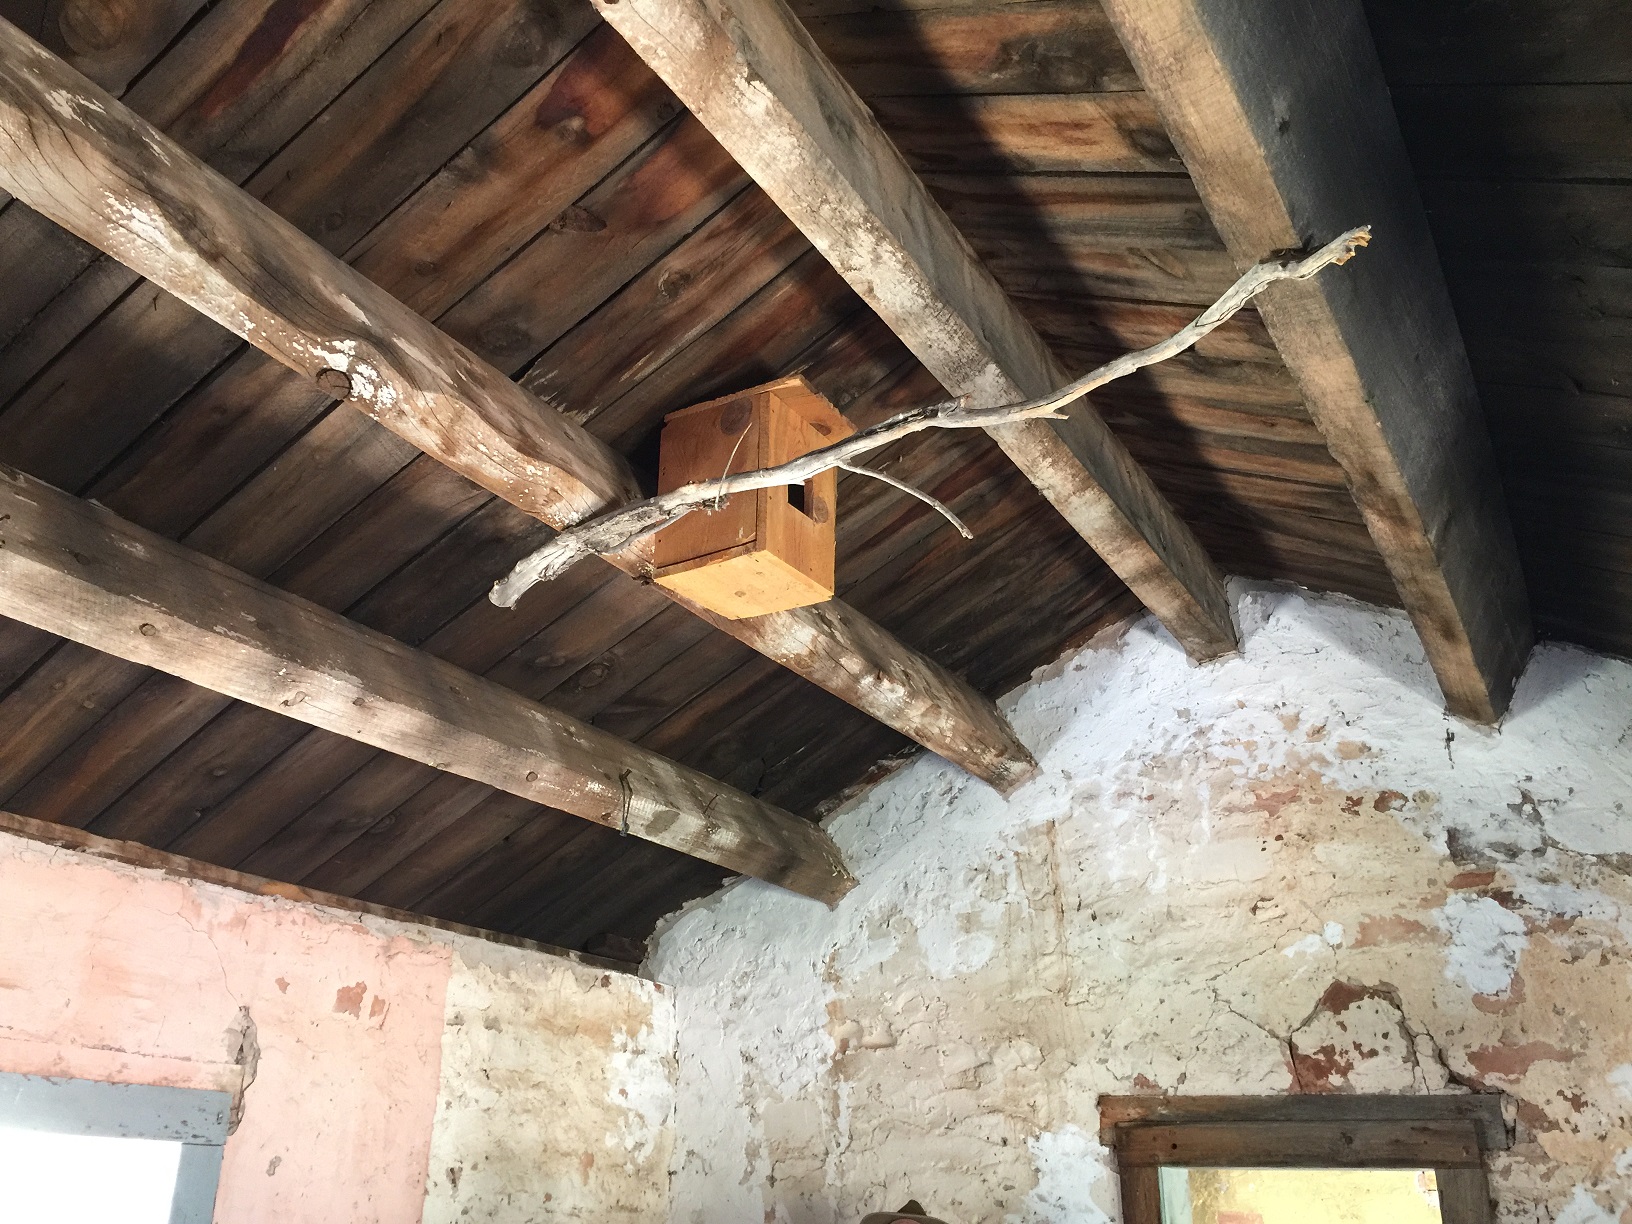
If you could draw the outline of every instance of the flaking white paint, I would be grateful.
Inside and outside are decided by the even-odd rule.
[[[1066,1219],[1086,1224],[1111,1224],[1117,1200],[1112,1155],[1095,1137],[1072,1124],[1057,1132],[1046,1132],[1028,1141],[1027,1148],[1036,1171],[1036,1184],[1026,1195],[1023,1214],[1009,1219],[1017,1224],[1047,1224]]]
[[[1522,952],[1528,943],[1523,919],[1489,897],[1458,896],[1451,896],[1433,915],[1436,924],[1450,936],[1450,942],[1445,953],[1447,978],[1465,982],[1477,995],[1498,995],[1509,989]]]
[[[1571,1211],[1621,1212],[1632,1192],[1620,1155],[1632,1145],[1627,1101],[1610,1077],[1632,1060],[1631,856],[1632,666],[1559,645],[1539,648],[1500,731],[1446,717],[1410,622],[1391,612],[1279,588],[1237,587],[1242,654],[1198,668],[1147,618],[1038,673],[1005,703],[1040,772],[1007,800],[934,758],[922,756],[850,804],[828,822],[860,883],[834,910],[745,880],[671,919],[654,945],[647,972],[677,987],[680,1060],[673,1221],[834,1224],[917,1197],[949,1220],[1095,1224],[1118,1217],[1112,1178],[1094,1135],[1100,1093],[1504,1090],[1517,1117],[1517,1147],[1492,1163],[1502,1220],[1531,1224]]]
[[[558,958],[455,936],[441,1047],[441,1084],[431,1138],[424,1222],[430,1224],[475,1220],[520,1224],[538,1220],[656,1221],[664,1217],[673,1091],[674,1027],[669,999],[661,987]]]

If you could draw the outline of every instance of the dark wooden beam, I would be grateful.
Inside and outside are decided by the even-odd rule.
[[[650,752],[176,544],[8,467],[0,466],[0,613],[120,658],[161,670],[228,696],[832,903],[853,884],[838,851],[821,828]]]
[[[1063,369],[938,206],[867,108],[782,0],[596,0],[598,9],[947,389],[983,407],[1017,402],[1053,391],[1068,381]],[[1061,422],[1032,421],[991,431],[998,444],[1194,657],[1206,659],[1235,649],[1236,635],[1221,578],[1192,533],[1089,404],[1083,401]]]
[[[461,474],[552,526],[565,526],[637,496],[635,477],[624,459],[548,403],[522,388],[212,170],[13,27],[0,20],[0,185],[49,218],[117,259]],[[739,622],[708,616],[710,623],[1004,791],[1010,790],[1034,770],[1033,760],[991,701],[839,600],[814,607]],[[650,569],[642,557],[627,556],[615,562],[640,578]]]
[[[1418,631],[1452,712],[1489,723],[1503,714],[1533,639],[1524,580],[1467,357],[1360,0],[1105,0],[1105,5],[1232,255],[1242,268],[1278,249],[1301,247],[1362,223],[1374,226],[1374,244],[1341,275],[1273,286],[1259,298],[1260,311],[1339,464]]]

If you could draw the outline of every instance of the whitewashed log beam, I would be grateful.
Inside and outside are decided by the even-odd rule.
[[[640,496],[633,473],[621,456],[313,242],[4,21],[0,21],[0,187],[352,405],[433,457],[552,526],[563,527]],[[1034,771],[1034,761],[992,701],[840,600],[739,622],[692,609],[716,627],[1007,793]],[[638,578],[649,573],[641,556],[623,556],[613,562]]]
[[[918,179],[868,109],[814,43],[784,0],[596,0],[597,8],[947,389],[981,408],[1044,396],[1065,384],[1068,376]],[[1234,650],[1237,639],[1221,577],[1194,536],[1089,403],[1080,401],[1066,421],[1031,421],[992,429],[992,436],[1024,473],[1195,658],[1207,659]]]
[[[1425,647],[1451,711],[1479,722],[1494,722],[1504,711],[1533,640],[1525,584],[1472,374],[1360,0],[1105,0],[1105,6],[1225,242],[1240,267],[1316,235],[1364,221],[1375,228],[1374,246],[1344,277],[1273,286],[1261,296],[1259,310],[1340,465]]]
[[[0,613],[49,632],[346,737],[483,783],[830,903],[854,884],[836,848],[820,827],[581,721],[529,701],[518,694],[149,532],[8,467],[0,466]]]

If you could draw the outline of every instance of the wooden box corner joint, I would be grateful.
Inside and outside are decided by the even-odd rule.
[[[655,582],[685,599],[729,619],[744,619],[825,602],[834,596],[837,470],[825,471],[800,486],[778,486],[732,495],[716,509],[695,511],[656,535]],[[854,427],[802,377],[794,376],[671,413],[666,418],[660,441],[659,493],[684,485],[784,463],[849,436]]]

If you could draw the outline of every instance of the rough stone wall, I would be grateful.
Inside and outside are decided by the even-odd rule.
[[[661,986],[534,950],[523,950],[419,925],[367,917],[180,878],[0,833],[0,1071],[221,1090],[236,1096],[237,1124],[226,1145],[215,1219],[236,1224],[407,1224],[465,1219],[506,1223],[582,1220],[657,1223],[666,1217],[674,1068],[672,1007]]]
[[[1008,801],[933,758],[921,757],[852,803],[829,823],[862,882],[835,910],[746,880],[673,918],[656,943],[647,971],[678,991],[681,1059],[671,1217],[678,1224],[837,1224],[915,1197],[952,1222],[1099,1224],[1119,1218],[1113,1165],[1097,1140],[1096,1098],[1102,1093],[1504,1092],[1516,1146],[1491,1162],[1501,1221],[1632,1224],[1632,765],[1632,665],[1557,646],[1538,650],[1499,732],[1445,717],[1410,624],[1396,613],[1275,588],[1238,588],[1242,655],[1197,668],[1148,620],[1123,628],[1038,676],[1006,703],[1042,772]]]
[[[441,1045],[441,1085],[432,1132],[424,1224],[478,1221],[505,1224],[584,1221],[654,1224],[666,1218],[674,1076],[674,1017],[663,987],[556,958],[472,939],[456,939]]]

